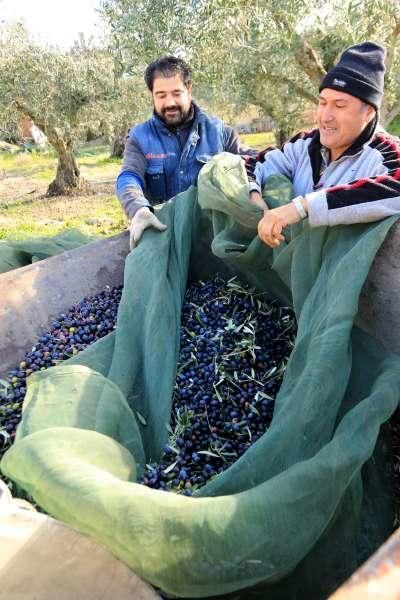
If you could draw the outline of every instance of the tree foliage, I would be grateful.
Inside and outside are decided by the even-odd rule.
[[[400,0],[234,0],[103,0],[102,11],[110,26],[112,42],[123,68],[129,72],[165,53],[180,55],[188,60],[194,69],[198,94],[214,98],[217,104],[233,105],[240,108],[250,104],[257,106],[262,113],[271,115],[282,132],[289,132],[300,125],[306,108],[316,105],[319,81],[347,46],[367,39],[384,44],[388,50],[387,64],[386,93],[381,115],[382,124],[388,125],[400,111],[400,56]]]
[[[56,177],[49,187],[48,194],[72,193],[76,190],[88,189],[86,182],[82,179],[74,154],[76,142],[83,137],[88,127],[96,128],[103,122],[105,128],[114,127],[122,97],[124,101],[124,112],[128,110],[129,105],[125,91],[128,86],[117,74],[113,57],[105,50],[78,47],[71,51],[64,53],[52,48],[44,48],[34,42],[20,24],[1,31],[0,42],[0,118],[4,129],[8,123],[15,121],[18,116],[28,115],[45,134],[59,156],[59,160]]]

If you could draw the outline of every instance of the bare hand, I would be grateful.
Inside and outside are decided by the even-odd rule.
[[[263,242],[273,248],[278,247],[285,238],[282,233],[282,231],[286,226],[300,221],[300,217],[298,211],[293,203],[289,203],[280,207],[266,211],[263,218],[259,221],[258,228],[258,235]]]

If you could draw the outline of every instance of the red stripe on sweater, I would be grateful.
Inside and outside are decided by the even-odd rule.
[[[350,190],[358,188],[369,182],[372,183],[384,183],[390,180],[400,180],[400,167],[394,173],[394,174],[390,176],[386,175],[377,176],[373,178],[368,178],[360,179],[354,182],[355,183],[341,185],[328,188],[329,193],[346,190]]]
[[[398,158],[400,159],[400,150],[398,146],[391,137],[387,137],[381,134],[377,134],[376,139],[380,142],[386,143],[389,145],[393,152],[395,152]]]

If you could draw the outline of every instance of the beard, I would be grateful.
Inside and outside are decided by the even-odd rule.
[[[167,107],[161,110],[160,112],[156,111],[156,113],[167,126],[172,127],[178,127],[184,123],[187,119],[190,112],[190,107],[186,110],[180,106],[175,106],[173,107]]]

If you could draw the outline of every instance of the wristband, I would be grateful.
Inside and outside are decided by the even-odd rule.
[[[296,196],[292,201],[295,206],[298,213],[301,219],[303,219],[307,217],[307,214],[302,203],[302,196]]]

